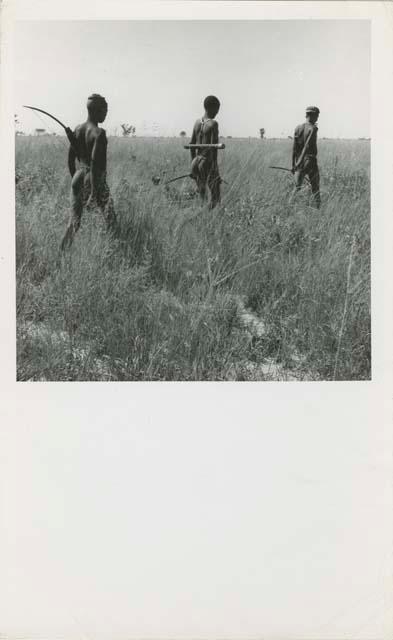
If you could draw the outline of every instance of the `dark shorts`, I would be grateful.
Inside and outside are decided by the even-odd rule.
[[[296,189],[300,189],[303,183],[305,177],[308,177],[311,187],[312,192],[318,204],[320,201],[320,176],[316,156],[306,156],[303,162],[301,167],[295,171],[294,177],[295,179]]]

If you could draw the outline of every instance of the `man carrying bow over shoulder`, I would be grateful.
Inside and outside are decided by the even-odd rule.
[[[71,146],[69,151],[68,166],[72,177],[71,190],[71,213],[69,222],[61,244],[62,250],[71,245],[75,234],[80,226],[83,207],[90,208],[97,206],[101,211],[109,229],[114,229],[116,218],[112,198],[106,180],[107,152],[107,140],[105,130],[97,125],[105,120],[108,109],[106,99],[98,94],[92,94],[87,101],[88,118],[84,123],[77,126],[74,133],[76,146],[78,151],[79,165],[77,169],[75,163],[77,156],[75,148]]]

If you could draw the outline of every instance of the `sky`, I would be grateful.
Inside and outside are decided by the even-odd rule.
[[[294,20],[289,21],[96,21],[18,22],[16,32],[15,108],[19,120],[18,128],[26,132],[39,128],[61,133],[61,128],[44,116],[40,119],[20,106],[26,104],[42,107],[73,128],[84,120],[86,97],[94,91],[107,97],[110,109],[104,126],[109,134],[120,133],[120,125],[125,122],[135,125],[137,135],[177,136],[182,129],[190,136],[193,123],[203,112],[203,98],[209,94],[216,94],[222,103],[218,118],[221,136],[257,136],[260,128],[265,127],[267,137],[285,137],[292,134],[296,125],[303,121],[306,106],[316,104],[320,109],[319,131],[321,137],[370,137],[370,22],[366,20]]]

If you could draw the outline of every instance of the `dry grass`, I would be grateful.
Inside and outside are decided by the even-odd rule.
[[[370,378],[370,208],[369,143],[365,141],[320,141],[323,207],[318,211],[310,207],[307,189],[290,205],[291,175],[267,169],[269,164],[289,165],[290,140],[230,140],[221,155],[221,173],[231,186],[223,186],[223,204],[212,212],[200,206],[191,180],[175,183],[166,189],[152,185],[153,174],[169,178],[187,171],[189,159],[180,139],[109,139],[109,181],[119,219],[119,230],[115,239],[107,235],[102,219],[96,214],[84,214],[80,231],[69,254],[59,262],[59,244],[67,222],[70,178],[67,174],[64,139],[17,138],[16,161],[17,174],[16,209],[18,380],[239,380],[272,379],[357,380]],[[264,330],[259,332],[246,327],[238,304],[263,321]]]

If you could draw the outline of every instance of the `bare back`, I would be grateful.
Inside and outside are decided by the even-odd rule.
[[[196,121],[194,125],[191,141],[191,144],[213,144],[219,142],[218,128],[218,124],[216,120],[209,118],[201,118]],[[217,150],[202,149],[198,149],[198,155],[215,160],[217,159]],[[191,157],[194,158],[196,154],[195,150],[191,150]]]
[[[77,139],[78,148],[79,152],[80,162],[90,167],[93,161],[98,172],[106,172],[106,158],[107,140],[105,130],[88,121],[77,126],[75,130],[75,135]]]
[[[216,121],[212,119],[200,119],[195,122],[194,129],[196,143],[206,144],[210,144],[216,142],[213,139],[218,131],[218,126]]]

